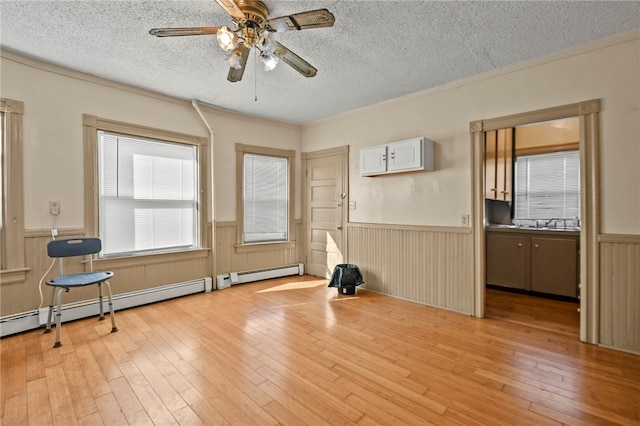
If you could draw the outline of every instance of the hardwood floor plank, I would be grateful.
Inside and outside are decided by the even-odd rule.
[[[145,378],[149,386],[155,392],[162,403],[171,414],[187,406],[186,402],[182,398],[178,392],[165,377],[162,371],[158,369],[155,364],[145,356],[135,352],[132,360],[139,372],[141,376]]]
[[[62,363],[54,366],[48,367],[45,370],[52,415],[54,424],[67,425],[73,425],[77,424],[77,419],[71,397],[71,392],[66,379],[64,369]]]
[[[110,393],[111,389],[108,384],[107,380],[103,374],[95,357],[88,344],[78,345],[76,351],[77,368],[83,373],[87,388],[91,393],[94,398]]]
[[[108,393],[97,396],[95,400],[98,411],[103,424],[108,425],[125,425],[129,424],[114,394],[112,393]]]
[[[479,319],[361,290],[354,296],[340,295],[323,280],[306,276],[294,276],[241,285],[209,293],[202,293],[117,312],[119,333],[109,333],[110,322],[89,318],[62,324],[62,348],[53,349],[54,335],[37,330],[0,339],[0,423],[13,426],[53,424],[108,425],[178,424],[183,425],[393,425],[408,424],[467,425],[640,425],[640,356],[581,343],[576,303],[487,290],[487,318]]]
[[[27,383],[27,405],[26,410],[28,414],[29,423],[39,425],[48,425],[53,424],[53,417],[51,409],[51,402],[49,398],[49,391],[46,377],[37,379],[33,380]]]
[[[236,407],[246,416],[259,425],[274,425],[278,423],[260,407],[271,400],[271,398],[251,383],[246,381],[237,380],[237,375],[228,372],[215,366],[212,368],[211,364],[203,360],[198,360],[193,363],[194,366],[203,377],[215,388],[217,393],[224,395],[227,399],[231,400]]]
[[[45,377],[45,373],[44,358],[40,342],[35,339],[24,339],[25,354],[26,378],[27,382]]]
[[[187,378],[196,390],[202,395],[206,395],[207,400],[224,419],[225,421],[232,425],[250,425],[255,424],[250,417],[245,414],[240,407],[236,406],[232,400],[222,393],[211,383],[197,371],[189,374]]]
[[[272,399],[269,403],[264,406],[265,411],[271,415],[280,425],[299,426],[303,426],[307,424],[292,413],[292,412],[285,408],[276,401]]]
[[[300,419],[306,425],[329,426],[333,424],[324,418],[304,402],[297,399],[294,394],[286,389],[281,389],[278,385],[268,380],[259,385],[259,388],[271,397],[275,401],[294,416]]]
[[[3,339],[0,348],[2,350],[1,365],[2,379],[1,377],[3,399],[10,399],[17,396],[22,396],[26,395],[27,387],[27,381],[26,366],[23,361],[26,357],[26,348],[24,344],[24,336],[18,335],[15,342]]]
[[[144,406],[140,401],[125,376],[111,380],[109,383],[118,405],[129,424],[153,424],[153,422],[147,413]]]
[[[174,417],[181,426],[205,426],[205,422],[204,424],[190,406],[186,406],[174,412],[173,415]]]
[[[181,393],[182,396],[189,406],[200,420],[200,421],[206,425],[210,425],[229,426],[230,424],[216,409],[209,401],[194,388],[190,388],[189,390]]]
[[[79,362],[76,351],[63,355],[62,366],[65,373],[65,377],[75,414],[78,419],[86,417],[97,412],[97,408],[95,404],[94,398],[89,387],[82,370],[78,368]]]
[[[28,413],[27,408],[28,404],[27,399],[27,393],[19,394],[5,400],[5,407],[3,411],[2,424],[7,425],[28,425]]]
[[[336,398],[332,395],[317,387],[312,383],[294,375],[289,374],[286,367],[280,369],[275,362],[273,366],[281,371],[272,370],[271,366],[266,365],[260,369],[261,373],[267,377],[269,381],[284,391],[301,404],[308,408],[321,417],[330,424],[351,424],[356,422],[362,417],[363,413],[347,404],[343,400]]]
[[[503,375],[498,374],[486,371],[479,371],[476,373],[493,377],[512,387],[543,396],[544,399],[565,404],[606,420],[624,424],[625,419],[624,415],[620,415],[607,409],[604,409],[596,405],[585,403],[578,399],[576,400],[558,394],[551,391],[524,383],[518,380],[511,379]]]
[[[99,412],[96,412],[86,417],[80,418],[78,419],[79,425],[80,426],[103,426],[106,424],[102,422],[102,418]]]
[[[129,385],[147,414],[155,424],[161,423],[170,424],[176,424],[169,410],[153,388],[147,379],[138,368],[132,360],[120,364],[120,367]]]
[[[409,415],[396,407],[394,407],[390,404],[385,404],[382,406],[378,406],[372,401],[363,399],[362,397],[357,394],[351,394],[345,401],[346,403],[363,412],[382,424],[393,425],[397,424],[416,425],[433,425],[433,423],[428,422],[424,419]]]

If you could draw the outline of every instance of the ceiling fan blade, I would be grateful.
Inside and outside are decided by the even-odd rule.
[[[208,35],[210,34],[215,35],[220,27],[189,27],[187,28],[155,28],[150,30],[149,34],[159,37],[189,36],[200,35]]]
[[[306,77],[313,77],[317,74],[317,69],[293,52],[278,42],[276,42],[276,47],[273,53],[301,74]]]
[[[227,80],[231,82],[237,82],[241,80],[243,75],[249,54],[249,50],[244,44],[240,43],[236,50],[241,53],[240,62],[240,66],[238,69],[230,67],[228,75]]]
[[[326,9],[319,9],[317,10],[303,12],[271,19],[268,20],[268,25],[272,31],[280,32],[294,30],[299,30],[316,28],[329,27],[333,26],[335,19],[334,15]]]
[[[237,4],[234,0],[215,0],[236,22],[242,23],[246,22],[246,18],[244,13]]]

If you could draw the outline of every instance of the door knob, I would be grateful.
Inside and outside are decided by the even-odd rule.
[[[539,248],[539,244],[534,244],[534,248],[537,248],[535,249]]]
[[[336,230],[337,228],[337,230],[341,230],[344,228],[341,226],[337,226]]]
[[[517,245],[518,247],[522,247],[523,245],[523,243],[518,243]]]

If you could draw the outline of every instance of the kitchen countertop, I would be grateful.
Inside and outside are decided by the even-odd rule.
[[[521,233],[541,235],[570,236],[580,236],[580,230],[573,228],[568,229],[560,228],[544,228],[522,227],[511,225],[490,224],[485,227],[485,232],[512,233]]]

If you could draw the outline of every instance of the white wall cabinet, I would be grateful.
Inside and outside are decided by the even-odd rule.
[[[391,143],[387,144],[364,148],[360,150],[360,172],[362,176],[374,176],[386,174],[416,171],[432,171],[434,168],[434,142],[428,139],[420,137]]]

